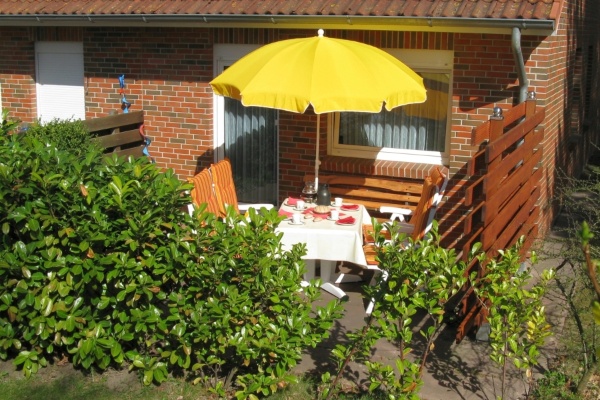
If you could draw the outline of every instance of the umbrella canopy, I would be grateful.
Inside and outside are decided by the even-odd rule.
[[[243,57],[209,83],[216,94],[240,100],[244,106],[256,106],[302,113],[311,105],[318,118],[321,113],[343,111],[379,113],[384,107],[388,110],[407,104],[424,102],[427,97],[422,78],[399,60],[382,50],[360,42],[323,37],[323,30],[319,30],[319,36],[279,41],[264,46]],[[318,139],[315,175],[318,176]],[[317,139],[319,136],[319,123],[317,123]]]

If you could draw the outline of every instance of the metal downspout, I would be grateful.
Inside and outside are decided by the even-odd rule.
[[[529,83],[526,75],[525,68],[521,46],[521,30],[517,27],[512,27],[512,49],[516,64],[519,82],[519,104],[527,100],[527,96]]]

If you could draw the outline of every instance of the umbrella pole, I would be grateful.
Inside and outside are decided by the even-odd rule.
[[[320,132],[320,114],[317,114],[317,120],[316,141],[316,145],[315,166],[315,189],[318,190],[318,179],[319,165],[320,163],[319,158],[319,154]]]

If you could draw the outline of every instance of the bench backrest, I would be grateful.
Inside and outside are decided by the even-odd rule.
[[[377,217],[382,216],[379,210],[381,206],[400,207],[412,210],[415,210],[420,200],[423,186],[423,180],[411,179],[403,179],[390,177],[374,176],[373,177],[345,174],[327,175],[319,175],[319,182],[324,183],[328,183],[332,197],[343,197],[344,201],[362,204],[369,212],[371,216]],[[314,181],[314,175],[305,175],[305,181]]]

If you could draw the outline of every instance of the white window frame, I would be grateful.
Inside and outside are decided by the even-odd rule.
[[[454,55],[453,51],[437,50],[388,49],[383,49],[397,58],[417,72],[442,73],[450,74],[450,89],[447,114],[449,117],[447,121],[444,152],[383,148],[338,144],[340,113],[333,113],[328,116],[328,154],[335,156],[352,157],[370,159],[443,165],[448,163],[449,159],[450,137],[452,122],[451,114],[452,106],[452,75]]]
[[[223,44],[215,44],[213,52],[213,64],[215,77],[222,73],[226,67],[230,66],[241,58],[260,47],[259,45]],[[225,108],[224,104],[225,102],[224,97],[213,93],[213,111],[214,153],[214,158],[215,162],[224,158],[225,129],[223,116]]]

